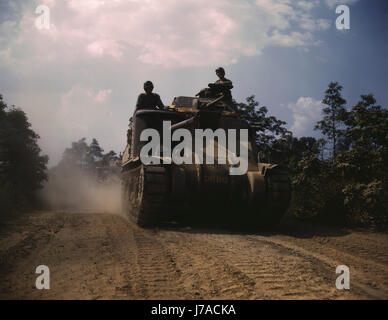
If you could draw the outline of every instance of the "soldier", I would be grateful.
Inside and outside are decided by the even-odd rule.
[[[233,85],[231,80],[225,78],[225,71],[222,67],[216,68],[216,75],[220,78],[214,83],[209,83],[207,88],[203,89],[195,95],[204,98],[216,98],[223,95],[223,101],[233,109],[233,102],[231,92]]]
[[[211,91],[217,94],[215,95],[220,94],[224,95],[224,101],[231,104],[232,103],[232,99],[231,90],[233,87],[232,81],[228,79],[225,78],[225,70],[221,67],[220,67],[216,69],[216,75],[220,78],[214,83],[209,83],[208,85]]]
[[[136,105],[136,110],[145,109],[164,109],[164,104],[163,104],[159,95],[155,93],[152,93],[154,87],[152,82],[147,80],[144,84],[144,89],[145,93],[141,93],[138,98]]]

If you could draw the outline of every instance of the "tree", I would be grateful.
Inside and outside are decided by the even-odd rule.
[[[14,107],[10,108],[6,105],[0,94],[0,179],[0,201],[8,203],[8,207],[21,207],[30,204],[34,201],[37,190],[41,189],[45,180],[47,180],[46,168],[48,160],[47,156],[41,154],[41,150],[37,142],[40,136],[33,131],[26,115],[22,110]]]
[[[109,165],[110,161],[116,160],[120,159],[117,156],[116,152],[112,150],[107,153],[103,155],[102,165],[103,164],[105,166]]]
[[[296,167],[298,166],[298,162],[305,157],[312,156],[318,156],[321,151],[321,141],[316,139],[312,137],[299,137],[301,138],[294,137],[290,134],[286,134],[277,139],[272,143],[271,148],[271,160],[277,163],[288,165],[291,171],[294,172]]]
[[[5,176],[5,172],[7,165],[7,159],[6,145],[7,133],[9,129],[9,125],[7,121],[7,115],[6,110],[7,106],[3,100],[3,98],[1,94],[0,97],[0,179]],[[1,180],[4,181],[4,179]]]
[[[348,126],[344,133],[349,149],[344,151],[339,154],[337,164],[342,170],[342,175],[346,175],[348,180],[360,182],[368,182],[375,178],[380,179],[387,174],[386,164],[388,160],[388,110],[376,105],[376,101],[372,94],[367,95],[361,95],[361,99],[350,111],[346,122]]]
[[[388,160],[388,110],[376,105],[376,101],[372,94],[361,95],[361,100],[347,112],[343,106],[346,101],[340,97],[341,86],[336,83],[330,83],[324,102],[330,107],[324,109],[323,118],[316,126],[322,131],[331,144],[333,157],[329,159],[325,158],[319,159],[314,156],[303,156],[302,160],[298,162],[293,176],[294,204],[294,210],[305,215],[312,215],[320,218],[324,221],[337,224],[355,224],[383,229],[388,226],[388,170],[386,164]]]
[[[380,228],[388,225],[388,170],[386,165],[388,162],[388,110],[376,105],[376,100],[372,94],[361,95],[361,100],[350,110],[347,122],[348,127],[345,133],[346,138],[350,148],[339,154],[336,165],[344,179],[343,192],[345,205],[349,213],[353,220],[361,221],[365,225],[370,225]]]
[[[344,148],[343,143],[344,132],[343,127],[345,123],[347,116],[347,112],[345,108],[346,100],[342,98],[341,93],[343,87],[336,82],[331,82],[328,88],[325,92],[325,96],[322,103],[328,106],[323,109],[323,114],[324,116],[322,120],[318,121],[315,127],[315,130],[320,130],[325,137],[330,141],[332,149],[332,158],[335,159],[338,151]]]
[[[387,148],[388,146],[388,110],[376,105],[376,100],[372,94],[361,95],[361,100],[354,106],[352,108],[347,119],[348,128],[346,132],[346,137],[351,147],[363,147],[376,152],[380,147]]]
[[[64,152],[61,160],[58,166],[62,166],[75,167],[82,169],[82,168],[89,169],[90,165],[89,157],[90,149],[86,142],[86,138],[82,138],[76,142],[72,142],[71,148],[66,148]]]
[[[103,151],[105,151],[101,148],[97,139],[93,138],[91,143],[89,146],[89,151],[88,156],[91,163],[95,164],[101,162],[103,159]]]
[[[104,150],[101,148],[97,139],[93,138],[91,143],[88,145],[85,137],[81,139],[72,143],[70,148],[66,148],[64,152],[61,160],[57,167],[66,166],[75,169],[79,169],[85,172],[89,170],[91,174],[96,168],[100,166],[104,166],[108,165],[111,160],[118,160],[117,153],[112,150],[107,153],[103,153]]]
[[[268,110],[266,106],[259,107],[259,102],[256,101],[254,95],[247,97],[246,99],[246,103],[235,103],[237,112],[241,119],[245,120],[254,130],[253,137],[259,149],[261,158],[268,158],[265,160],[269,161],[271,157],[271,146],[275,141],[277,136],[283,135],[287,133],[287,130],[284,126],[286,122],[279,120],[275,117],[271,116],[267,116]]]

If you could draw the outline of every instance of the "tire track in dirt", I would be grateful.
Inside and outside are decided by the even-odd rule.
[[[35,299],[351,299],[388,298],[388,263],[386,256],[388,235],[332,232],[316,236],[303,227],[302,234],[293,234],[295,228],[289,228],[281,233],[247,234],[216,229],[172,227],[143,229],[122,216],[103,214],[42,212],[31,214],[8,222],[0,226],[0,298]],[[335,267],[340,264],[347,264],[351,269],[351,291],[337,290],[335,286]],[[48,290],[38,290],[34,287],[36,276],[35,267],[43,263],[50,267],[52,289]]]
[[[228,269],[239,275],[240,279],[249,279],[249,282],[239,281],[235,282],[236,291],[245,289],[251,293],[243,298],[253,299],[306,298],[317,299],[346,297],[351,298],[353,294],[340,292],[335,288],[331,273],[320,265],[316,265],[316,260],[312,261],[310,257],[296,255],[284,248],[267,241],[251,241],[247,236],[224,234],[189,234],[181,233],[178,238],[184,237],[179,243],[185,242],[190,244],[191,253],[194,249],[202,249],[197,253],[206,257],[211,256],[212,260],[224,266],[224,270]],[[222,278],[223,274],[219,272],[213,281]]]
[[[231,297],[235,299],[252,299],[253,293],[254,281],[248,276],[232,265],[221,259],[211,250],[207,246],[203,247],[198,241],[192,241],[189,234],[170,231],[172,232],[159,231],[157,234],[157,239],[170,249],[174,254],[177,265],[181,273],[181,285],[185,287],[187,292],[192,292],[194,296],[191,298],[202,299],[227,299]]]
[[[346,253],[357,253],[357,255],[360,259],[377,266],[379,265],[381,266],[388,267],[388,236],[385,234],[373,234],[373,238],[371,234],[358,232],[352,232],[352,233],[342,238],[326,239],[322,238],[318,238],[312,239],[321,242],[339,251]]]
[[[258,241],[264,241],[284,248],[301,256],[316,260],[315,265],[320,265],[325,266],[333,275],[337,266],[342,265],[346,265],[350,268],[351,284],[351,291],[370,299],[388,299],[388,267],[378,262],[375,262],[370,259],[361,259],[353,254],[347,252],[343,249],[336,248],[327,244],[323,245],[313,240],[298,239],[282,236],[273,237],[249,236],[249,238]]]
[[[134,266],[132,276],[134,292],[139,299],[180,299],[188,296],[180,283],[180,273],[176,266],[175,258],[168,248],[167,248],[154,238],[154,232],[148,230],[144,230],[135,225],[131,222],[128,223],[133,233],[132,238],[135,248]]]
[[[44,251],[49,246],[51,241],[64,226],[66,220],[59,217],[54,217],[49,213],[40,213],[39,218],[33,215],[26,217],[22,216],[17,218],[13,221],[7,223],[2,226],[2,233],[4,237],[13,233],[23,232],[24,236],[10,246],[6,246],[5,250],[0,251],[0,298],[6,298],[13,295],[14,292],[25,292],[24,287],[31,289],[35,289],[33,276],[30,275],[35,272],[35,268],[42,263],[32,264],[29,262],[35,258],[34,254],[37,250]],[[12,273],[12,277],[8,276]]]

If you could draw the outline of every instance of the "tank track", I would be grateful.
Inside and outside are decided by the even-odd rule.
[[[125,209],[127,216],[140,226],[145,227],[154,225],[167,217],[167,202],[170,189],[170,182],[165,168],[161,166],[148,166],[140,165],[140,166],[124,173],[124,200],[128,205]]]

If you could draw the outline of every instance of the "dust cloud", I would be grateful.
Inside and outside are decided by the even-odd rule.
[[[102,213],[121,214],[121,190],[120,179],[117,174],[109,174],[101,178],[94,172],[90,173],[80,169],[68,167],[69,168],[55,168],[50,170],[48,180],[43,189],[41,195],[44,206],[52,210],[58,210],[73,211],[89,213]]]

